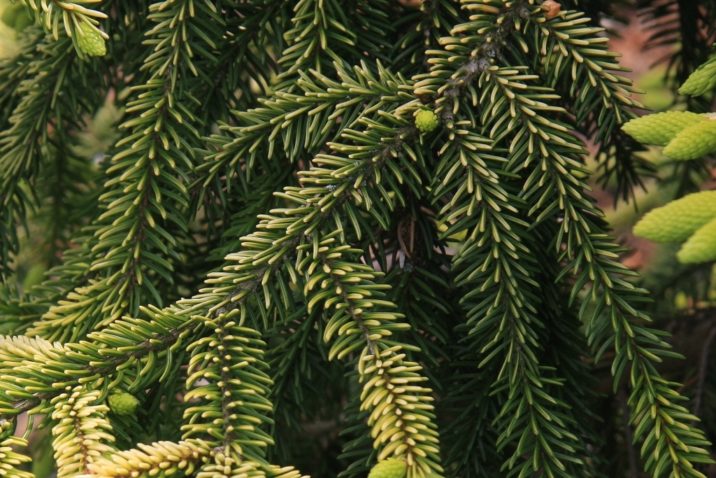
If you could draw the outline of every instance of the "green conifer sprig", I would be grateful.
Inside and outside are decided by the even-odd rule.
[[[90,391],[79,385],[60,394],[52,400],[53,410],[51,417],[53,422],[52,428],[54,455],[58,470],[58,477],[69,477],[86,473],[98,458],[112,449],[111,445],[114,440],[109,422],[105,417],[108,408],[104,405],[98,403],[100,393],[96,391]]]
[[[408,327],[400,315],[392,311],[394,304],[382,298],[381,290],[386,288],[375,282],[376,274],[372,267],[351,261],[350,256],[362,252],[337,244],[335,233],[305,246],[298,252],[306,255],[299,263],[298,270],[307,274],[305,289],[309,308],[321,304],[326,312],[330,313],[324,332],[324,339],[331,344],[329,358],[344,358],[360,350],[358,366],[359,380],[363,386],[361,408],[370,412],[368,419],[380,460],[393,456],[401,457],[408,463],[408,476],[420,476],[433,470],[440,473],[438,439],[431,402],[431,390],[423,384],[427,379],[421,375],[421,365],[407,360],[397,336]]]
[[[0,469],[3,474],[9,478],[33,478],[35,475],[22,469],[22,465],[29,463],[31,458],[21,453],[19,450],[27,447],[28,444],[26,439],[13,435],[14,423],[10,421],[5,421],[0,424],[0,428],[2,436],[0,439]]]
[[[667,343],[649,327],[642,325],[637,321],[650,320],[634,306],[644,300],[645,291],[637,288],[628,281],[633,274],[616,260],[620,249],[609,241],[599,212],[585,192],[588,188],[580,181],[584,175],[583,168],[574,154],[581,147],[575,138],[569,138],[567,128],[551,122],[553,131],[537,113],[534,122],[539,121],[541,136],[528,134],[530,121],[523,115],[525,136],[534,141],[534,149],[542,152],[541,164],[551,177],[546,181],[533,173],[526,184],[525,198],[533,202],[532,212],[544,208],[538,217],[547,217],[555,212],[552,208],[559,207],[564,219],[554,245],[567,244],[564,256],[571,261],[565,272],[573,272],[577,276],[571,297],[576,298],[585,286],[588,294],[581,310],[583,323],[587,324],[589,341],[596,350],[602,351],[607,347],[614,347],[616,355],[611,367],[617,384],[628,370],[631,389],[632,422],[636,428],[635,439],[644,439],[643,453],[647,458],[648,469],[657,476],[667,470],[687,476],[700,476],[692,464],[709,459],[703,447],[707,444],[703,435],[691,430],[686,434],[681,423],[695,419],[682,407],[674,404],[679,395],[668,382],[664,381],[654,367],[654,363],[673,355]],[[671,430],[662,441],[642,436],[643,429],[667,428]],[[565,144],[564,153],[556,155],[553,147],[545,157],[544,133],[552,140]],[[525,90],[526,84],[514,87],[512,92]],[[499,83],[496,87],[504,91],[507,83]],[[554,111],[552,107],[543,108],[536,104],[542,111]],[[592,304],[592,313],[587,313],[587,304]],[[526,157],[527,164],[534,159]],[[522,80],[534,80],[533,76]]]
[[[0,163],[6,172],[0,182],[0,196],[2,203],[2,232],[0,248],[0,276],[5,277],[10,271],[10,262],[18,247],[17,226],[26,219],[27,210],[35,203],[32,188],[45,156],[60,156],[69,154],[68,145],[64,145],[64,149],[57,150],[57,137],[77,128],[83,123],[82,115],[95,107],[99,98],[91,93],[81,96],[74,93],[62,94],[65,88],[71,81],[84,86],[89,90],[93,90],[92,83],[87,77],[87,69],[80,64],[69,40],[65,38],[56,41],[43,38],[31,45],[35,54],[24,69],[24,75],[17,79],[17,89],[14,93],[20,100],[15,103],[8,119],[9,126],[0,133]]]
[[[204,462],[208,460],[211,453],[211,448],[209,444],[200,440],[193,439],[175,443],[163,441],[150,444],[141,444],[135,449],[120,451],[108,457],[102,457],[93,462],[89,467],[89,476],[99,476],[109,478],[130,478],[145,473],[149,470],[161,468],[165,476],[172,476],[180,473],[184,476],[189,476]]]
[[[532,206],[528,213],[539,223],[559,213],[563,218],[562,226],[554,240],[555,246],[567,245],[564,255],[572,261],[566,271],[580,271],[572,294],[576,298],[585,285],[598,306],[595,313],[585,317],[586,307],[582,309],[583,319],[589,326],[590,342],[599,349],[614,345],[616,352],[613,370],[617,384],[628,365],[631,375],[632,397],[649,397],[647,402],[632,400],[632,418],[640,439],[642,429],[669,427],[668,440],[656,441],[649,437],[642,451],[647,458],[657,456],[658,460],[647,461],[648,468],[658,477],[666,469],[689,476],[700,476],[690,459],[696,463],[709,458],[703,447],[706,443],[702,434],[684,434],[679,421],[693,419],[682,408],[665,406],[663,415],[646,413],[647,407],[660,407],[659,397],[671,404],[673,392],[653,368],[653,362],[671,354],[666,343],[649,329],[636,323],[635,319],[644,319],[645,315],[637,313],[629,301],[640,302],[643,293],[620,277],[630,275],[614,258],[618,257],[616,247],[605,241],[604,226],[599,220],[600,213],[584,192],[587,188],[582,182],[585,173],[579,157],[584,148],[572,135],[570,128],[554,120],[553,115],[561,109],[550,104],[559,97],[549,88],[536,84],[537,76],[523,73],[524,68],[492,66],[489,53],[493,40],[501,37],[514,26],[519,31],[519,11],[516,18],[498,8],[480,3],[473,8],[496,15],[483,36],[452,37],[443,41],[444,50],[434,52],[431,75],[416,84],[416,91],[444,93],[448,88],[467,91],[482,108],[481,122],[496,142],[508,140],[509,160],[507,167],[516,171],[531,167],[532,172],[525,182],[522,195]],[[469,107],[461,105],[459,96],[451,93],[443,110],[454,114]],[[596,333],[595,321],[609,320],[614,328],[601,327],[601,334]],[[467,24],[454,29],[458,33],[468,29]],[[470,82],[476,78],[480,94]]]
[[[194,125],[197,121],[190,105],[194,102],[189,91],[179,91],[176,85],[181,74],[197,75],[193,51],[189,45],[192,40],[188,32],[206,25],[221,24],[213,6],[203,1],[197,5],[187,2],[155,3],[150,10],[150,20],[155,24],[144,43],[153,49],[141,67],[151,75],[144,85],[134,88],[137,97],[127,104],[128,117],[119,128],[132,131],[117,142],[115,154],[107,171],[109,177],[100,200],[103,211],[99,218],[100,226],[94,234],[90,271],[98,277],[69,294],[58,306],[52,307],[31,333],[63,341],[81,338],[96,326],[104,327],[125,313],[135,314],[139,307],[150,298],[161,305],[161,282],[172,284],[173,262],[179,261],[176,236],[186,233],[188,229],[184,212],[188,207],[188,176],[193,167],[192,160],[194,148],[199,138],[199,133]],[[196,36],[206,43],[206,47],[198,50],[205,53],[213,47],[211,36],[205,34]]]
[[[218,194],[231,192],[233,183],[244,188],[254,175],[253,171],[259,167],[266,168],[264,158],[273,158],[280,151],[286,152],[288,162],[294,163],[308,155],[315,154],[326,141],[335,139],[345,127],[349,127],[361,115],[368,115],[380,109],[390,109],[392,105],[409,100],[405,79],[386,70],[379,62],[376,66],[377,74],[366,63],[348,70],[339,64],[335,65],[337,80],[315,72],[310,77],[302,72],[296,81],[293,92],[278,91],[270,97],[260,101],[262,106],[246,111],[238,111],[233,114],[234,124],[223,128],[222,134],[213,136],[208,140],[211,147],[216,149],[216,153],[210,154],[198,168],[204,189],[222,177],[222,185]]]
[[[0,416],[10,419],[25,412],[50,416],[61,473],[107,476],[168,475],[300,478],[296,468],[273,465],[299,458],[311,424],[327,411],[348,426],[343,445],[344,477],[364,476],[392,461],[411,478],[450,476],[598,476],[600,438],[591,423],[592,384],[584,361],[610,352],[614,385],[629,384],[630,419],[649,475],[704,476],[694,467],[709,460],[706,441],[676,389],[655,368],[660,360],[676,356],[640,308],[647,294],[633,284],[587,190],[583,146],[573,131],[596,128],[610,147],[620,142],[614,125],[628,116],[630,87],[602,43],[602,33],[576,13],[545,14],[536,1],[469,0],[428,2],[413,15],[391,2],[298,2],[291,14],[282,2],[162,0],[150,5],[146,55],[126,64],[144,66],[127,80],[136,85],[102,192],[99,220],[72,237],[87,240],[32,290],[0,289],[0,315],[9,314],[8,333],[30,330],[35,337],[0,339]],[[108,415],[107,397],[119,391],[139,397],[138,416],[161,414],[165,424],[137,437],[128,424],[141,418]],[[109,82],[124,63],[113,56],[97,68]],[[393,47],[417,32],[425,37],[415,48]],[[544,48],[552,60],[540,66],[527,57]],[[186,295],[206,270],[211,270],[196,294]],[[238,52],[237,66],[226,66],[226,51]],[[125,55],[133,48],[131,27],[117,37],[130,39]],[[89,446],[72,458],[83,438]],[[398,49],[411,61],[395,61]],[[196,257],[183,265],[185,251]],[[333,358],[351,365],[326,364]],[[185,413],[159,412],[180,407]]]
[[[455,191],[441,212],[448,215],[444,222],[451,222],[453,230],[467,230],[468,241],[454,256],[455,283],[467,291],[460,301],[466,311],[469,334],[475,339],[481,355],[480,366],[484,367],[491,361],[501,359],[506,363],[495,378],[494,387],[507,395],[496,419],[500,435],[497,441],[498,448],[516,445],[514,453],[504,465],[507,470],[523,469],[526,474],[548,469],[553,474],[584,467],[576,451],[579,447],[577,436],[570,430],[572,418],[562,410],[568,408],[551,396],[553,389],[561,386],[560,381],[551,377],[552,371],[540,363],[538,356],[540,345],[539,335],[545,324],[536,316],[539,305],[536,280],[532,279],[536,263],[524,259],[533,255],[522,239],[526,234],[527,224],[518,217],[516,198],[503,189],[497,172],[507,161],[495,155],[491,142],[469,131],[469,123],[456,122],[452,141],[441,152],[443,168],[451,168],[451,174],[441,174],[440,177],[454,179],[447,192]],[[548,440],[561,449],[557,453],[536,436],[550,436]],[[532,403],[522,402],[523,397],[531,397]],[[521,466],[515,466],[519,459]]]
[[[548,18],[542,9],[535,9],[521,33],[527,38],[518,40],[523,47],[530,45],[525,54],[545,59],[545,64],[535,64],[535,69],[539,71],[547,85],[555,88],[574,104],[569,110],[575,115],[576,124],[598,144],[599,150],[597,156],[601,173],[600,180],[603,184],[616,183],[616,198],[628,199],[635,186],[642,186],[642,177],[650,172],[650,166],[636,154],[640,148],[620,132],[621,125],[635,116],[634,110],[644,106],[633,98],[634,88],[631,80],[621,74],[626,70],[617,61],[618,56],[607,48],[607,37],[603,28],[592,26],[591,19],[581,12],[566,11],[553,18]]]
[[[369,1],[358,0],[343,4],[335,0],[301,0],[295,3],[290,27],[283,35],[287,45],[277,61],[284,69],[277,80],[277,90],[290,90],[292,80],[299,76],[300,71],[313,70],[324,74],[333,71],[333,62],[355,64],[367,53],[373,58],[381,59],[384,55],[381,51],[387,48],[387,35],[393,28],[387,18],[386,11],[391,8],[390,2],[386,0]],[[369,17],[373,21],[364,21]]]
[[[182,429],[184,439],[200,438],[223,450],[224,454],[256,461],[264,461],[266,453],[265,448],[273,444],[273,439],[264,431],[271,422],[268,416],[272,409],[269,393],[272,382],[267,373],[267,364],[263,360],[263,350],[266,345],[255,330],[239,326],[234,319],[237,314],[227,313],[207,322],[205,326],[211,328],[213,333],[192,343],[188,348],[191,355],[187,377],[185,401],[190,404],[186,409]]]
[[[87,259],[89,255],[89,244],[91,239],[90,228],[85,228],[69,242],[83,244],[78,247],[66,249],[62,255],[62,262],[45,273],[45,280],[23,293],[16,289],[3,291],[6,297],[0,305],[0,313],[4,323],[16,331],[25,331],[39,321],[49,308],[89,277]]]

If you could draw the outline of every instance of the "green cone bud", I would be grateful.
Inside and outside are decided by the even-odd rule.
[[[716,260],[716,219],[713,219],[705,225],[700,228],[686,241],[678,252],[677,257],[679,261],[686,264],[707,262]]]
[[[630,120],[622,126],[623,131],[631,136],[642,144],[664,146],[676,136],[682,130],[692,125],[708,120],[708,116],[686,111],[674,111],[652,114]]]
[[[703,64],[692,73],[679,89],[679,93],[692,96],[700,96],[712,90],[716,87],[716,56],[712,56]]]
[[[77,33],[77,37],[76,39],[79,50],[90,56],[104,56],[106,53],[106,47],[105,40],[98,31],[87,23],[80,23]]]
[[[684,129],[677,134],[666,146],[663,151],[664,155],[675,160],[689,160],[698,159],[710,153],[716,152],[716,119],[699,122]]]
[[[384,460],[376,464],[371,470],[367,478],[404,478],[407,473],[407,464],[403,459],[397,458],[392,458],[390,459]]]
[[[439,123],[438,117],[432,110],[426,109],[422,109],[417,112],[415,119],[415,125],[420,131],[424,133],[428,133],[436,129]]]
[[[691,194],[671,202],[664,206],[653,210],[646,214],[634,227],[634,234],[657,242],[680,242],[685,240],[701,227],[716,217],[716,191],[704,191]]]
[[[123,416],[133,415],[139,405],[139,401],[132,395],[125,392],[113,393],[108,398],[108,403],[110,408],[115,414]]]

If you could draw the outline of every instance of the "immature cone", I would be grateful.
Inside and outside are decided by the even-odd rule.
[[[664,206],[653,210],[646,214],[636,225],[633,231],[635,235],[659,242],[680,242],[685,240],[701,227],[716,217],[716,191],[705,191],[691,194],[671,202]]]
[[[436,129],[439,123],[438,117],[432,110],[426,109],[422,109],[418,111],[415,117],[415,125],[420,131],[424,133],[428,133]]]
[[[701,158],[716,151],[716,119],[712,119],[699,122],[688,127],[679,132],[666,146],[663,151],[664,155],[675,160],[691,160]]]
[[[111,394],[108,398],[108,403],[110,408],[116,415],[127,416],[134,414],[140,402],[132,395],[125,392]]]
[[[106,47],[105,40],[98,31],[87,23],[80,23],[77,34],[77,43],[79,50],[90,56],[104,56],[106,53]]]
[[[704,115],[686,111],[671,111],[660,113],[652,114],[633,119],[629,121],[622,126],[622,130],[639,142],[643,144],[663,146],[673,139],[680,132],[686,128],[704,121],[708,121],[708,117]]]
[[[716,56],[712,56],[709,60],[694,71],[682,85],[679,89],[679,93],[692,96],[699,96],[709,92],[716,87]]]
[[[403,459],[397,458],[391,458],[377,463],[371,470],[367,478],[404,478],[407,473],[407,464]]]
[[[677,257],[679,261],[686,264],[707,262],[716,260],[716,219],[713,219],[705,225],[700,228],[686,241],[678,252]]]

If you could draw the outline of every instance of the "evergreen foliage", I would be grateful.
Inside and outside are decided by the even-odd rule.
[[[640,466],[649,477],[705,477],[711,446],[680,385],[662,370],[662,362],[680,358],[648,312],[649,293],[620,259],[623,252],[591,195],[584,136],[594,140],[599,181],[613,185],[618,198],[630,199],[647,169],[632,136],[664,144],[709,121],[699,113],[634,120],[640,106],[599,21],[617,15],[613,2],[510,0],[426,0],[420,3],[383,0],[160,0],[125,2],[118,0],[22,0],[36,21],[20,33],[21,52],[0,63],[0,319],[0,475],[28,477],[26,441],[32,429],[49,431],[58,476],[140,477],[159,476],[298,478],[308,476],[424,478],[614,476],[609,440],[635,441]],[[50,224],[48,268],[39,284],[21,287],[16,262],[24,246]],[[594,407],[608,394],[625,394],[624,430],[608,436]],[[107,98],[119,107],[116,129],[95,145],[84,136],[100,123],[114,129]],[[684,42],[680,68],[694,69],[692,38]],[[600,366],[608,369],[612,392],[600,390],[594,379]],[[640,2],[642,10],[658,17],[658,2]],[[668,125],[657,138],[646,120]],[[27,432],[14,428],[28,418]]]

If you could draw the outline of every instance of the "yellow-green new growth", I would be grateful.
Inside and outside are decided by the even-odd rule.
[[[716,56],[712,56],[709,60],[694,71],[682,85],[679,89],[679,93],[692,96],[700,96],[712,90],[716,87]]]
[[[415,125],[417,129],[424,133],[429,133],[436,129],[439,123],[438,117],[432,110],[426,109],[421,109],[416,113],[415,118]]]
[[[110,408],[115,414],[125,416],[133,415],[138,407],[139,403],[138,399],[126,392],[114,393],[108,397],[108,403]]]
[[[687,264],[701,263],[716,260],[716,219],[713,219],[705,225],[700,228],[686,241],[678,252],[677,257],[680,262]]]
[[[98,459],[89,466],[90,473],[86,477],[122,478],[130,478],[140,476],[166,476],[180,473],[184,476],[190,476],[200,465],[206,461],[211,452],[211,448],[208,443],[201,440],[187,440],[176,443],[167,441],[162,441],[149,444],[138,444],[136,448],[108,454]]]
[[[678,160],[691,160],[701,158],[716,151],[716,119],[709,119],[711,120],[702,121],[685,128],[676,135],[666,146],[663,151],[664,155],[671,159]]]
[[[35,474],[25,471],[21,469],[22,465],[32,462],[31,458],[18,452],[18,448],[23,448],[27,447],[27,440],[12,435],[0,440],[0,476],[10,478],[35,478]]]
[[[77,32],[76,42],[80,51],[90,56],[104,56],[106,53],[106,47],[105,40],[97,29],[87,23],[80,23]]]
[[[367,478],[405,478],[407,471],[407,464],[403,459],[397,458],[392,458],[390,459],[384,460],[376,464],[371,470]]]
[[[685,240],[705,224],[716,217],[716,191],[704,191],[688,195],[647,213],[634,227],[634,234],[658,242],[680,242]]]
[[[648,115],[630,120],[622,126],[623,131],[630,135],[636,140],[643,144],[663,146],[673,139],[676,135],[684,129],[698,123],[708,120],[708,117],[704,115],[686,111],[671,111]]]

